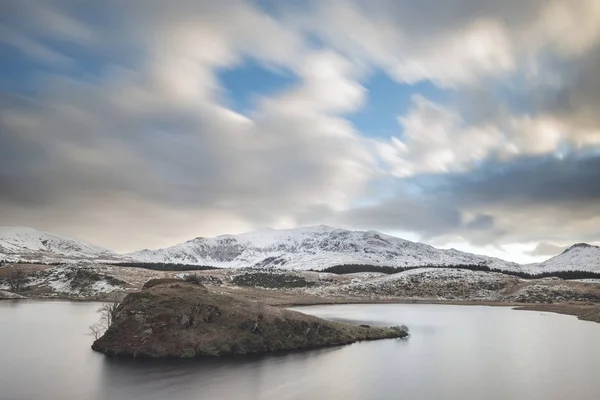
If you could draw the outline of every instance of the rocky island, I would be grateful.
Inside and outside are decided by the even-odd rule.
[[[408,335],[406,329],[397,327],[373,327],[366,325],[357,325],[325,320],[293,311],[266,305],[233,295],[220,293],[197,283],[171,279],[156,279],[148,282],[141,291],[128,294],[114,312],[111,324],[107,331],[93,343],[92,349],[113,356],[142,357],[179,357],[186,358],[285,351],[349,344],[357,341],[404,337]]]

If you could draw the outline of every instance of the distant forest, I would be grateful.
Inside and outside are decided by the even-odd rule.
[[[474,264],[440,265],[427,265],[416,267],[401,267],[379,266],[364,264],[345,264],[343,265],[337,265],[320,270],[310,270],[317,272],[327,272],[337,274],[346,274],[362,272],[377,272],[391,274],[402,272],[414,269],[430,267],[433,268],[460,269],[473,271],[492,272],[500,273],[526,279],[537,279],[551,277],[556,277],[567,280],[580,279],[600,279],[600,272],[580,271],[578,270],[566,271],[546,272],[535,274],[517,271],[502,270],[488,267],[484,265]]]
[[[131,262],[126,263],[111,263],[110,265],[125,267],[134,267],[154,270],[167,271],[189,271],[212,270],[219,269],[221,268],[210,266],[196,265],[173,263],[151,263]]]
[[[100,262],[97,264],[110,265],[122,267],[134,267],[154,270],[167,271],[192,271],[220,269],[221,268],[210,266],[197,265],[174,263],[152,263],[132,262],[114,263]],[[6,261],[4,262],[0,262],[0,266],[4,265],[8,266],[12,264],[21,264],[44,265],[63,265],[66,263],[54,262],[46,262],[26,261],[10,262]]]

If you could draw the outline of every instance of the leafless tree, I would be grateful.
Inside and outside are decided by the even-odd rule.
[[[89,334],[93,336],[95,340],[99,339],[103,334],[106,330],[106,329],[102,323],[98,322],[91,325],[89,327]]]
[[[255,313],[255,317],[254,324],[252,331],[253,332],[258,331],[260,322],[264,317],[265,310],[265,306],[262,302],[258,302],[254,304],[253,308]]]
[[[109,302],[111,303],[106,303],[101,306],[98,311],[101,315],[101,321],[103,322],[107,329],[111,326],[115,316],[119,303],[115,302]]]
[[[119,303],[117,302],[108,302],[110,303],[105,303],[96,311],[100,313],[100,320],[92,325],[89,326],[89,335],[93,336],[95,340],[101,337],[112,324],[114,320]]]
[[[28,279],[26,275],[22,270],[18,269],[12,269],[6,277],[6,281],[9,287],[10,291],[16,293],[21,291],[26,283]]]

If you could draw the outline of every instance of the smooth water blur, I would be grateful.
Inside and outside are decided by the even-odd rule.
[[[600,324],[579,321],[573,317],[546,313],[518,311],[496,307],[403,304],[399,305],[343,305],[304,307],[298,310],[322,317],[382,325],[405,324],[410,327],[411,337],[405,340],[395,339],[361,343],[335,348],[258,357],[205,360],[140,361],[108,358],[90,350],[91,336],[86,335],[88,328],[97,318],[98,303],[24,301],[16,302],[0,301],[0,400],[65,399],[142,400],[218,399],[478,399],[600,399]]]

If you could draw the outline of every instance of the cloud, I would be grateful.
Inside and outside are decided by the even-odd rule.
[[[34,59],[51,64],[61,66],[69,66],[73,61],[68,57],[60,53],[37,41],[3,27],[4,26],[0,25],[0,42],[15,48]]]
[[[343,210],[333,210],[326,207],[318,207],[303,215],[300,221],[305,224],[312,224],[320,221],[331,225],[365,229],[376,229],[392,232],[413,232],[423,240],[440,245],[448,243],[469,243],[477,248],[492,245],[500,248],[517,243],[532,247],[541,241],[564,243],[595,241],[600,234],[600,188],[597,184],[600,180],[600,154],[594,153],[587,155],[571,155],[563,158],[534,155],[515,159],[509,164],[500,161],[488,162],[482,165],[475,171],[420,175],[396,181],[393,197]],[[542,247],[529,255],[539,256]]]
[[[7,24],[1,25],[2,41],[42,63],[69,66],[60,70],[37,68],[35,94],[0,94],[0,211],[3,223],[34,226],[77,236],[120,250],[167,245],[193,236],[237,232],[262,226],[291,227],[301,224],[322,223],[358,228],[408,232],[439,243],[463,240],[476,246],[547,242],[565,243],[598,238],[599,145],[600,2],[590,0],[574,2],[538,0],[360,1],[314,2],[300,6],[277,5],[275,10],[250,2],[111,0],[92,4],[57,0],[40,1],[9,1]],[[382,70],[402,85],[426,81],[453,89],[450,100],[429,99],[415,92],[410,110],[397,112],[398,134],[390,138],[367,138],[349,122],[348,116],[362,108],[368,99],[364,85],[374,71]],[[294,75],[298,84],[281,92],[259,98],[253,111],[243,115],[228,109],[217,73],[222,68],[234,69],[249,60]],[[398,90],[418,91],[418,87],[398,86]]]
[[[568,247],[564,246],[558,246],[550,243],[542,242],[537,245],[530,253],[533,256],[554,256],[559,254],[564,251]]]
[[[361,138],[339,114],[356,108],[363,100],[363,89],[354,79],[353,66],[333,51],[311,50],[294,34],[243,2],[221,7],[211,3],[181,2],[189,8],[164,9],[161,2],[149,2],[144,12],[133,16],[130,29],[140,30],[122,41],[147,35],[137,46],[145,49],[147,63],[135,70],[113,67],[107,75],[91,83],[57,76],[48,80],[37,98],[5,96],[1,111],[0,211],[7,217],[2,223],[29,224],[70,233],[81,230],[87,221],[95,225],[94,241],[118,249],[132,249],[144,242],[147,246],[165,245],[163,237],[219,233],[217,220],[234,230],[252,226],[293,224],[294,216],[305,208],[324,203],[340,208],[359,192],[374,170],[374,161]],[[242,62],[246,56],[294,70],[300,82],[288,91],[261,100],[252,116],[239,115],[221,104],[215,68]],[[154,240],[143,234],[125,244],[120,238],[105,233],[111,231],[154,231]]]
[[[398,118],[403,131],[402,139],[394,137],[388,142],[382,142],[377,145],[382,158],[390,165],[392,174],[399,177],[411,176],[419,173],[446,172],[467,169],[486,157],[491,152],[501,147],[504,142],[503,134],[496,128],[492,126],[484,127],[469,127],[465,125],[459,115],[420,96],[414,96],[413,101],[413,106],[407,115]]]
[[[306,30],[317,32],[324,41],[354,58],[382,68],[399,81],[413,83],[422,80],[430,80],[442,85],[471,84],[488,77],[511,72],[522,64],[534,61],[537,54],[549,50],[568,56],[578,56],[597,43],[600,33],[597,22],[600,14],[598,3],[593,0],[582,0],[575,6],[562,0],[544,1],[504,1],[500,3],[492,0],[453,0],[444,2],[424,1],[417,3],[408,0],[394,1],[385,0],[365,1],[322,1],[315,4],[316,17],[305,17],[300,23]]]
[[[386,201],[361,209],[373,218],[367,223],[391,229],[413,231],[427,238],[436,238],[437,242],[453,241],[458,237],[477,245],[490,244],[529,243],[539,241],[573,242],[578,241],[594,241],[600,234],[600,185],[600,154],[593,153],[588,155],[571,155],[561,158],[553,156],[532,156],[515,159],[509,164],[497,161],[484,163],[477,170],[444,174],[419,175],[404,181],[397,189],[396,197],[403,200]],[[339,220],[351,225],[365,225],[360,209],[338,216]],[[424,205],[431,211],[423,213]],[[450,220],[441,215],[453,216]]]
[[[387,140],[379,140],[375,146],[380,157],[394,176],[401,178],[422,174],[472,171],[488,161],[499,160],[505,161],[531,155],[560,155],[575,149],[589,149],[600,145],[597,114],[599,88],[596,79],[600,65],[600,5],[594,1],[580,1],[573,7],[566,1],[507,2],[456,0],[434,5],[430,2],[388,1],[319,2],[315,6],[317,18],[307,18],[299,23],[307,30],[317,32],[322,40],[357,62],[376,68],[382,68],[399,82],[413,83],[428,79],[438,85],[455,87],[452,101],[440,104],[417,94],[413,98],[411,110],[398,116],[399,134]],[[427,13],[432,7],[438,11],[434,14]],[[577,21],[587,21],[580,27]]]

